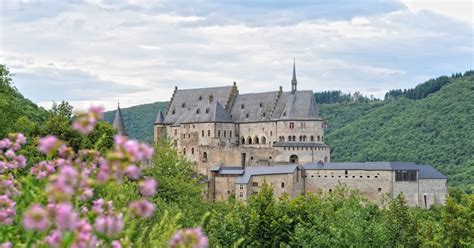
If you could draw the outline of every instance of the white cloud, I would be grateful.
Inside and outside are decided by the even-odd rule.
[[[426,10],[441,14],[456,19],[466,22],[470,23],[474,23],[474,4],[472,0],[401,0],[410,10],[415,11],[421,11]]]

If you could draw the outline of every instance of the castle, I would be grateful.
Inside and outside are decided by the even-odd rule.
[[[269,183],[278,197],[286,193],[290,198],[309,192],[332,192],[340,183],[356,189],[374,203],[381,203],[385,195],[396,196],[400,193],[404,194],[409,205],[427,208],[435,204],[443,204],[446,196],[446,177],[430,166],[407,163],[382,162],[360,163],[331,163],[330,148],[324,141],[325,122],[320,117],[313,91],[298,91],[295,64],[293,64],[293,73],[291,83],[291,91],[285,92],[281,87],[276,91],[258,93],[240,94],[235,81],[232,86],[181,90],[176,87],[166,110],[159,112],[154,125],[154,141],[170,140],[179,153],[196,166],[196,170],[207,178],[207,196],[210,200],[221,201],[233,196],[244,201],[251,195],[257,193],[264,181]],[[120,110],[118,108],[115,125],[120,133],[125,131]]]

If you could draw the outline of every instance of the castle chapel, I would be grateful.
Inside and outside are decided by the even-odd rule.
[[[330,192],[342,184],[358,191],[371,201],[382,205],[386,196],[395,197],[401,193],[405,195],[408,205],[428,208],[437,204],[443,204],[447,193],[447,177],[429,165],[419,165],[409,162],[375,162],[359,163],[347,162],[331,163],[330,147],[326,145],[324,136],[325,122],[320,118],[314,95],[311,90],[298,91],[295,66],[293,63],[293,73],[291,83],[291,91],[283,91],[282,86],[276,91],[258,93],[240,94],[235,81],[232,86],[194,89],[175,89],[170,102],[165,112],[159,112],[154,124],[154,141],[170,140],[177,151],[196,166],[196,170],[207,179],[206,197],[213,201],[220,201],[235,197],[240,200],[246,200],[252,195],[257,193],[265,182],[272,186],[276,197],[286,195],[293,197],[307,193]],[[118,108],[114,125],[120,134],[126,134],[120,109]]]
[[[325,124],[319,115],[313,92],[310,90],[298,91],[295,67],[293,64],[293,77],[291,81],[291,91],[283,91],[282,87],[275,91],[259,93],[240,94],[236,82],[231,86],[210,88],[188,89],[183,90],[175,88],[169,105],[165,113],[159,112],[155,122],[155,142],[165,138],[172,141],[177,150],[181,152],[188,160],[196,163],[198,171],[202,174],[207,175],[209,169],[217,165],[245,167],[262,165],[266,166],[291,163],[298,164],[321,161],[326,163],[330,161],[330,147],[324,143],[324,132]]]

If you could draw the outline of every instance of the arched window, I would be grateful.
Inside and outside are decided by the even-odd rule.
[[[252,139],[253,138],[249,137],[247,139],[247,144],[252,144]]]
[[[296,136],[292,136],[292,140],[295,141],[296,141]]]
[[[300,135],[299,137],[299,141],[303,141],[303,136]]]
[[[259,138],[258,137],[254,137],[254,142],[255,144],[259,144]]]
[[[186,155],[186,148],[183,148],[183,154]]]
[[[288,136],[288,141],[292,141],[292,140],[291,136]]]
[[[202,161],[205,162],[207,162],[208,157],[207,152],[204,152],[203,155]]]
[[[262,144],[266,144],[266,139],[263,135],[261,138],[261,142]]]
[[[320,140],[320,136],[318,134],[317,139],[318,143]]]
[[[303,136],[303,141],[306,141],[306,135]]]
[[[194,155],[194,148],[191,149],[191,154]]]
[[[310,141],[314,142],[312,141],[314,141],[314,136],[310,136]]]
[[[241,139],[241,144],[245,144],[245,138],[243,136]]]

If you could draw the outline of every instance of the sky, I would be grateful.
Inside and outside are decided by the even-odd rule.
[[[175,86],[182,89],[187,88],[230,86],[235,80],[241,93],[276,91],[280,85],[286,90],[290,89],[293,61],[295,57],[299,89],[318,91],[339,90],[346,92],[359,92],[381,98],[389,89],[410,88],[431,78],[474,69],[474,3],[469,0],[367,0],[353,1],[331,0],[258,1],[252,0],[189,1],[175,0],[1,0],[0,5],[0,63],[6,65],[14,75],[14,84],[24,96],[49,109],[53,101],[67,100],[77,109],[84,110],[87,106],[100,104],[113,111],[119,101],[121,107],[169,100]]]

